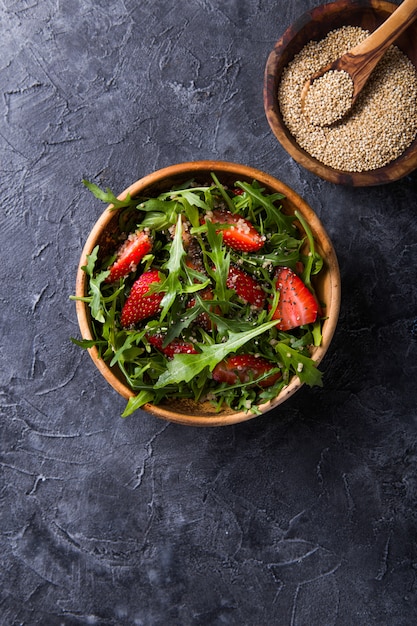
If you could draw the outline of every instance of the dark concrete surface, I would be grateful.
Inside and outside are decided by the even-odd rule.
[[[417,225],[416,174],[388,186],[363,189],[341,188],[310,175],[287,156],[271,134],[262,107],[263,70],[269,50],[291,22],[315,3],[305,0],[4,0],[0,1],[1,316],[1,532],[0,625],[271,626],[411,626],[417,623],[417,392]],[[104,208],[80,183],[84,177],[119,192],[142,175],[175,162],[206,158],[230,160],[262,168],[292,186],[318,213],[335,244],[341,268],[343,298],[339,325],[331,348],[322,364],[324,388],[305,388],[274,412],[230,428],[196,429],[169,424],[141,411],[126,421],[120,418],[125,402],[106,384],[86,354],[68,341],[78,333],[74,303],[69,301],[81,248],[92,225]]]

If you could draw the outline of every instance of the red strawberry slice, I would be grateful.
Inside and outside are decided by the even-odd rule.
[[[255,228],[250,222],[241,216],[225,210],[214,210],[211,219],[214,224],[229,224],[229,228],[222,229],[224,244],[237,251],[246,252],[252,252],[257,251],[263,247],[265,239]]]
[[[265,304],[266,294],[259,283],[249,274],[235,266],[231,265],[229,269],[228,277],[226,283],[228,288],[234,290],[239,297],[240,298],[251,305],[257,308],[263,308],[264,304]]]
[[[244,354],[226,358],[215,366],[212,373],[213,379],[218,382],[223,382],[229,385],[233,385],[239,382],[246,383],[258,378],[271,370],[275,367],[273,363],[264,358],[248,354]],[[268,387],[272,385],[281,378],[281,372],[276,372],[256,383],[262,387]]]
[[[114,282],[127,275],[131,272],[136,270],[137,265],[146,254],[151,251],[152,247],[151,239],[148,234],[143,231],[136,231],[135,233],[131,233],[118,250],[116,258],[110,269],[110,273],[105,282]]]
[[[169,358],[173,358],[177,354],[196,354],[198,353],[193,344],[180,339],[175,339],[169,343],[165,347],[163,346],[164,340],[164,335],[157,333],[159,334],[147,335],[147,338],[150,344]]]
[[[275,273],[276,289],[280,291],[280,295],[278,304],[271,318],[279,320],[277,326],[279,330],[286,331],[315,321],[318,313],[318,304],[314,296],[303,283],[301,279],[290,268],[284,267],[279,267]]]
[[[151,284],[162,282],[158,270],[149,270],[141,275],[134,283],[127,299],[123,307],[121,314],[121,325],[126,328],[135,324],[142,320],[153,316],[158,312],[164,293],[158,292],[147,295]]]

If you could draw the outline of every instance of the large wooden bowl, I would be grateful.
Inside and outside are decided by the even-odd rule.
[[[417,137],[412,144],[400,157],[383,167],[370,171],[349,173],[329,167],[314,158],[299,146],[284,124],[278,104],[277,92],[283,70],[294,57],[311,40],[320,41],[332,30],[348,25],[361,27],[370,31],[374,30],[397,8],[395,4],[381,0],[338,0],[329,4],[318,6],[302,15],[282,36],[276,43],[267,60],[264,77],[264,104],[266,116],[273,133],[284,148],[299,164],[320,177],[333,183],[354,186],[372,186],[391,182],[406,176],[417,168]],[[417,67],[417,24],[415,20],[395,43]]]
[[[323,325],[323,338],[322,345],[313,349],[312,358],[318,365],[329,347],[338,320],[340,300],[340,277],[338,263],[333,246],[320,221],[314,212],[300,196],[282,182],[263,172],[247,166],[217,161],[201,161],[174,165],[155,172],[136,182],[119,195],[122,200],[129,192],[132,197],[159,193],[170,190],[174,185],[192,178],[203,184],[210,180],[210,172],[215,172],[221,182],[232,186],[238,180],[251,183],[255,178],[269,193],[280,192],[286,196],[282,203],[286,213],[291,214],[297,209],[309,224],[316,242],[317,250],[325,260],[324,270],[320,273],[315,286],[319,301],[326,304],[325,313],[327,317]],[[171,399],[167,404],[158,405],[146,404],[144,409],[156,416],[170,421],[188,425],[205,426],[215,426],[232,424],[253,418],[254,414],[250,412],[234,412],[228,408],[217,414],[210,403],[200,404],[183,399],[174,404]],[[118,232],[118,211],[111,211],[108,206],[94,226],[86,242],[80,258],[76,281],[76,295],[82,297],[86,295],[88,289],[87,276],[81,268],[86,265],[86,258],[97,244],[105,244],[109,233]],[[134,395],[134,393],[117,367],[110,368],[108,364],[98,357],[98,351],[94,347],[88,350],[95,365],[111,386],[126,399]],[[89,308],[84,302],[77,300],[75,305],[82,338],[93,339]],[[275,399],[262,405],[261,412],[266,412],[279,405],[291,396],[302,386],[298,377],[294,377]]]

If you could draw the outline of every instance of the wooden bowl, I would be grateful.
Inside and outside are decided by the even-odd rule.
[[[120,194],[119,199],[124,198],[129,192],[133,197],[145,194],[157,194],[170,189],[174,185],[192,178],[203,184],[210,180],[210,172],[215,172],[222,183],[232,185],[238,180],[252,183],[255,178],[269,193],[280,192],[286,196],[282,203],[285,213],[291,214],[297,209],[309,224],[316,242],[317,250],[322,256],[325,262],[324,267],[315,285],[319,301],[326,303],[326,319],[323,325],[323,338],[322,345],[313,349],[312,358],[318,364],[324,356],[330,344],[338,320],[340,300],[340,277],[338,264],[335,252],[331,242],[317,216],[302,198],[282,182],[263,172],[247,166],[217,161],[200,161],[174,165],[160,170],[146,176],[133,184]],[[180,400],[174,404],[171,399],[167,404],[157,405],[147,404],[142,408],[160,418],[187,425],[206,426],[228,425],[247,420],[255,416],[250,412],[234,412],[227,408],[217,414],[210,403],[198,404],[188,400]],[[88,279],[86,274],[81,268],[87,264],[87,258],[97,244],[104,244],[109,234],[118,231],[118,211],[111,211],[108,206],[94,226],[86,242],[80,258],[76,281],[76,296],[83,297],[88,293]],[[111,386],[126,399],[134,395],[118,367],[111,367],[98,357],[98,350],[94,347],[88,350],[95,365]],[[76,300],[76,309],[81,335],[84,339],[93,339],[89,308],[84,302]],[[261,412],[266,412],[279,405],[291,396],[302,386],[298,377],[294,377],[276,398],[260,407]]]
[[[318,176],[333,183],[354,186],[372,186],[392,182],[407,175],[417,168],[417,137],[401,156],[383,167],[373,170],[361,172],[347,172],[338,170],[325,165],[310,155],[299,146],[284,124],[279,107],[277,96],[278,88],[283,70],[294,57],[311,40],[320,41],[331,31],[346,25],[359,26],[370,31],[375,30],[397,8],[395,4],[381,0],[338,0],[329,4],[318,6],[302,15],[283,35],[276,43],[267,60],[264,77],[264,105],[267,119],[272,130],[279,142],[295,161]],[[395,43],[408,57],[417,67],[417,24],[415,20]]]

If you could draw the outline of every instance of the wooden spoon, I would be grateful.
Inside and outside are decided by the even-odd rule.
[[[348,72],[353,84],[353,91],[350,105],[344,114],[350,110],[366,83],[375,67],[388,48],[403,32],[417,16],[417,0],[404,0],[400,6],[389,16],[387,20],[362,42],[333,62],[314,73],[304,84],[301,94],[301,107],[303,111],[307,94],[313,82],[331,70]],[[341,115],[336,118],[340,119]]]

